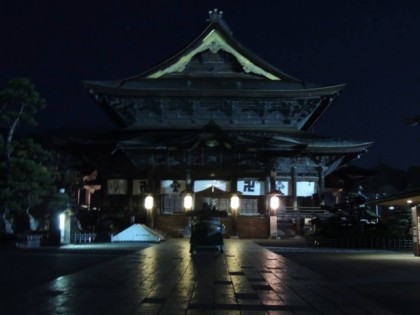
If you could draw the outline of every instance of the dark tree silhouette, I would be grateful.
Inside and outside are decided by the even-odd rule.
[[[1,128],[0,141],[0,220],[7,216],[15,217],[15,222],[24,222],[23,216],[31,217],[29,210],[42,202],[44,198],[55,190],[53,174],[48,167],[50,160],[50,154],[31,139],[22,137],[17,132],[19,127],[36,125],[35,115],[37,111],[45,107],[45,101],[40,97],[33,84],[27,78],[18,78],[9,81],[5,89],[0,91],[0,124]]]

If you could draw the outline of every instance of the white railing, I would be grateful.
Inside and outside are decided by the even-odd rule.
[[[36,248],[41,246],[41,243],[42,235],[38,235],[34,234],[35,235],[29,234],[24,234],[26,235],[22,235],[18,236],[18,240],[16,243],[16,247],[21,248]]]
[[[73,240],[75,244],[86,243],[91,243],[95,241],[96,237],[96,233],[76,233],[78,234],[74,234]]]
[[[286,209],[286,214],[294,214],[294,215],[298,213],[303,215],[308,214],[323,214],[327,211],[324,209],[319,208],[321,207],[311,206],[309,207],[299,207],[299,209],[297,210],[292,209],[294,208],[288,207]]]
[[[347,248],[360,248],[383,249],[392,249],[409,250],[413,248],[413,243],[412,239],[396,238],[387,238],[351,237],[330,237],[310,236],[306,236],[307,245],[317,247],[324,247]]]

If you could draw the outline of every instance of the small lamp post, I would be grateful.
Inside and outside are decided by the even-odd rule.
[[[270,216],[276,216],[277,212],[277,211],[280,207],[280,197],[275,193],[271,193],[269,197],[269,204],[270,212]]]
[[[183,206],[186,212],[187,211],[191,211],[193,208],[193,197],[192,193],[188,192],[186,192],[183,198]]]
[[[231,197],[230,201],[230,205],[232,212],[233,217],[232,228],[232,234],[235,235],[237,234],[237,220],[238,212],[240,205],[240,199],[237,193],[234,193]]]
[[[150,194],[148,194],[145,199],[144,202],[145,209],[147,210],[147,217],[150,219],[148,220],[151,228],[153,228],[154,223],[153,220],[153,213],[154,201],[154,197]]]
[[[240,205],[240,201],[239,197],[236,193],[231,196],[230,205],[231,208],[233,213],[236,213],[238,210]]]
[[[65,212],[61,212],[58,217],[59,221],[60,239],[60,244],[64,242],[65,228],[66,215]]]
[[[192,211],[193,209],[194,202],[193,195],[192,193],[188,191],[184,191],[183,194],[183,206],[186,212]],[[192,221],[190,216],[188,216],[187,230],[188,228],[189,230],[188,234],[189,233],[192,233]]]
[[[269,211],[270,217],[270,237],[274,239],[277,239],[277,212],[281,205],[281,201],[280,197],[283,195],[280,191],[274,190],[268,194]]]

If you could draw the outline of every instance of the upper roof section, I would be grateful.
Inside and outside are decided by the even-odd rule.
[[[161,64],[131,79],[173,77],[185,76],[192,77],[218,77],[222,76],[227,77],[257,79],[279,80],[287,82],[302,82],[282,72],[264,61],[251,52],[234,39],[230,30],[222,17],[223,12],[215,9],[209,12],[208,26],[204,30],[192,43],[175,55]]]
[[[244,47],[236,40],[222,18],[222,12],[215,9],[209,12],[208,25],[200,35],[185,48],[164,62],[141,74],[125,79],[113,81],[84,81],[85,86],[95,98],[121,127],[146,128],[157,125],[162,128],[169,127],[173,128],[200,127],[212,120],[217,121],[224,128],[235,128],[252,129],[257,127],[264,128],[288,128],[306,130],[311,128],[344,87],[344,85],[325,86],[308,83],[290,76],[266,62]]]

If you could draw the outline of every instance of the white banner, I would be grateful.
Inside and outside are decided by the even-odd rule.
[[[146,179],[136,179],[138,180],[133,180],[133,192],[132,190],[133,195],[140,195],[140,194],[148,192],[148,180]]]
[[[128,191],[128,181],[125,179],[108,179],[107,184],[107,193],[110,195],[126,195]]]
[[[281,191],[285,196],[289,195],[289,185],[288,181],[276,181],[276,190]]]
[[[313,195],[314,193],[315,195],[315,182],[297,182],[297,196],[304,197],[308,197]]]
[[[229,191],[230,189],[230,184],[228,181],[212,180],[196,180],[198,181],[194,181],[194,192],[198,192],[206,189],[211,187],[215,187],[221,190],[225,191]]]
[[[258,196],[265,195],[265,185],[263,181],[249,180],[238,180],[237,185],[237,190],[244,195],[249,195]]]
[[[161,194],[179,194],[186,190],[186,181],[184,180],[162,180],[161,183],[161,189],[160,187]]]

